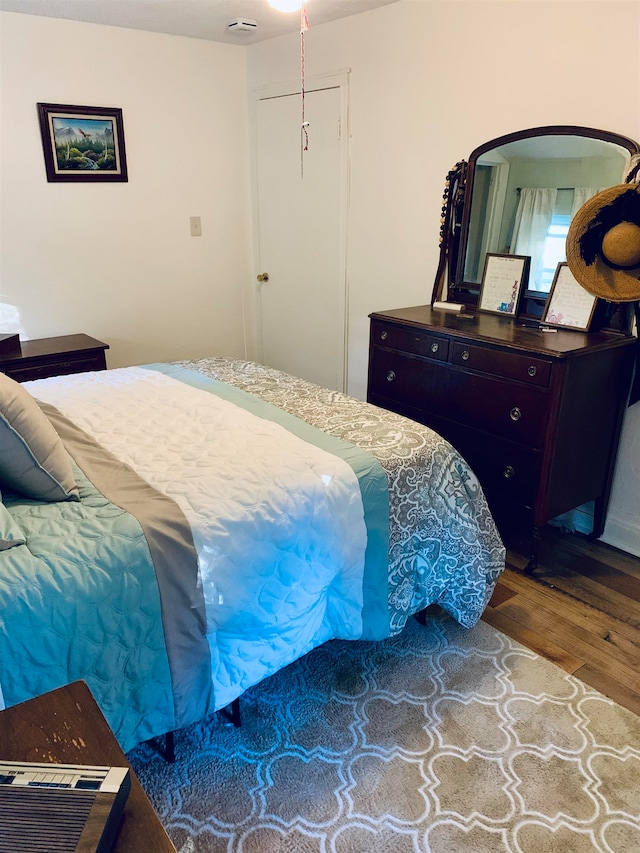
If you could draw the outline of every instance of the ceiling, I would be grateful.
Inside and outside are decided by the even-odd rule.
[[[0,11],[16,12],[175,35],[246,45],[300,30],[300,12],[281,13],[269,6],[266,0],[0,0]],[[306,7],[310,27],[393,3],[398,0],[307,0]],[[229,31],[228,24],[240,18],[257,22],[257,28],[250,32]]]

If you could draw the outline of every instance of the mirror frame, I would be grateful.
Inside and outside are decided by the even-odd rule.
[[[485,142],[472,151],[467,164],[464,187],[457,190],[464,192],[461,221],[455,223],[452,229],[452,240],[448,248],[451,257],[456,262],[450,266],[450,280],[448,284],[448,301],[461,302],[468,306],[477,306],[480,284],[473,282],[465,282],[464,278],[467,250],[467,244],[473,197],[473,189],[476,165],[479,158],[490,150],[515,141],[543,136],[578,136],[600,140],[614,144],[626,149],[630,156],[640,154],[640,146],[635,140],[616,133],[582,126],[562,125],[552,125],[531,128],[507,134]],[[533,295],[533,291],[524,292],[520,313],[536,317],[541,315],[548,294]]]

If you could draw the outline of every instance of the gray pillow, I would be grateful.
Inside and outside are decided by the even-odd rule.
[[[0,373],[0,484],[29,498],[47,501],[78,500],[79,496],[68,454],[59,436],[34,399],[21,385],[4,374]]]
[[[3,503],[0,503],[0,552],[18,545],[25,545],[25,539],[19,527]]]

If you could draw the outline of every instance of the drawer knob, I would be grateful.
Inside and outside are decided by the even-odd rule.
[[[386,340],[388,336],[388,332],[386,331],[382,331],[380,334],[380,339],[384,341]]]
[[[439,344],[435,342],[434,341],[431,345],[431,352],[435,354],[436,353],[439,351]]]
[[[392,382],[396,379],[396,375],[394,371],[390,370],[387,374],[387,378],[386,376],[388,382]]]
[[[470,352],[467,350],[463,350],[462,354],[461,355],[463,361],[467,361],[468,360],[470,356]]]
[[[530,365],[528,369],[528,375],[531,377],[535,377],[537,373],[537,367],[533,365]]]
[[[518,407],[515,407],[511,409],[510,413],[510,417],[513,422],[516,422],[520,420],[522,416],[522,412],[521,411]]]
[[[505,479],[509,479],[513,477],[515,474],[515,470],[512,465],[507,465],[505,469],[504,470],[503,475]]]

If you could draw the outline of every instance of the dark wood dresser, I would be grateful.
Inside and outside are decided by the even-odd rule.
[[[368,401],[432,427],[458,449],[479,477],[502,536],[525,524],[532,533],[530,571],[535,568],[541,529],[550,519],[587,502],[595,501],[593,536],[597,538],[603,531],[620,431],[630,383],[637,339],[613,332],[544,331],[524,326],[516,320],[479,312],[463,316],[423,306],[371,313]]]
[[[106,369],[106,352],[108,345],[85,334],[76,334],[63,336],[31,340],[21,342],[19,352],[0,356],[0,371],[19,382],[75,373]]]

